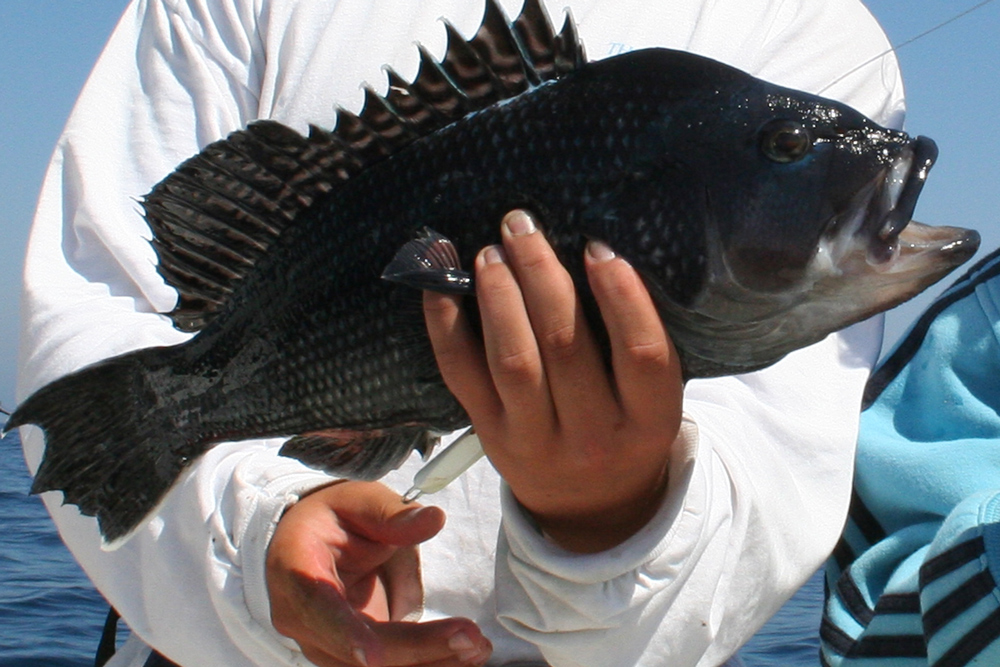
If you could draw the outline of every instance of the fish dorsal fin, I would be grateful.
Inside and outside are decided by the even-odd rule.
[[[567,14],[562,30],[555,33],[539,0],[526,0],[518,17],[510,23],[496,0],[487,0],[483,22],[471,40],[465,40],[451,24],[444,22],[448,37],[445,55],[439,62],[420,46],[420,66],[411,83],[387,67],[388,91],[383,97],[367,86],[361,112],[338,109],[333,131],[312,127],[306,137],[272,120],[258,121],[206,147],[159,183],[142,201],[159,260],[158,271],[179,293],[178,305],[168,314],[178,329],[197,332],[209,323],[235,288],[288,225],[354,174],[389,156],[411,142],[499,100],[508,99],[579,68],[586,60],[571,16]]]

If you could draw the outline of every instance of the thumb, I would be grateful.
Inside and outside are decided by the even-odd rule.
[[[445,523],[445,514],[440,508],[429,506],[417,506],[411,505],[404,505],[402,509],[394,513],[385,525],[386,529],[394,535],[396,544],[416,544],[428,540],[436,535],[443,527]]]
[[[329,487],[328,493],[338,497],[329,499],[336,508],[337,516],[354,532],[374,542],[399,546],[414,545],[432,538],[444,527],[445,513],[437,507],[426,507],[416,504],[404,504],[397,493],[379,483],[354,482]]]
[[[444,512],[436,507],[405,505],[398,507],[392,505],[380,507],[379,511],[357,517],[357,522],[354,518],[344,517],[356,532],[373,541],[398,546],[406,546],[415,545],[430,539],[443,528],[445,521]]]

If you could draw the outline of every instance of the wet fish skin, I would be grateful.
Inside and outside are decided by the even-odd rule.
[[[413,449],[428,450],[437,434],[468,424],[466,413],[442,383],[424,328],[418,291],[385,282],[380,276],[399,248],[428,226],[451,240],[466,267],[482,246],[499,241],[497,222],[511,208],[526,207],[537,213],[553,246],[573,277],[595,332],[604,331],[584,274],[583,249],[589,239],[602,239],[640,271],[682,356],[687,378],[742,372],[772,364],[788,352],[912,296],[973,254],[977,238],[964,230],[941,231],[916,244],[899,228],[893,211],[901,200],[911,206],[933,158],[932,143],[881,127],[842,104],[768,84],[717,62],[675,50],[651,49],[588,64],[569,74],[460,118],[362,167],[300,210],[266,247],[193,340],[179,346],[141,350],[101,362],[42,388],[20,406],[8,425],[39,424],[46,430],[47,448],[33,491],[60,490],[86,514],[97,516],[106,539],[121,539],[147,516],[190,462],[217,441],[297,434],[282,451],[309,464],[357,477],[374,479],[401,462]],[[171,281],[192,268],[175,255],[203,232],[180,225],[180,232],[159,231],[161,267]],[[297,141],[278,125],[265,122],[231,141],[258,141],[268,150]],[[185,190],[169,179],[150,196],[161,216],[169,216]],[[198,161],[189,171],[206,182],[219,177]],[[906,276],[893,273],[906,251]],[[221,185],[213,194],[224,200],[233,194]],[[198,211],[212,210],[216,203],[199,201]]]

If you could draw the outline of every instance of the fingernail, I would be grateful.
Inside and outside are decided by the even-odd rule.
[[[504,263],[504,254],[502,248],[494,245],[486,248],[483,253],[483,261],[487,264]]]
[[[360,647],[354,647],[352,650],[352,654],[355,660],[366,667],[368,664],[366,654],[364,650]]]
[[[510,234],[515,237],[527,235],[536,231],[536,227],[532,218],[524,211],[518,210],[509,214],[505,219],[505,224]]]
[[[490,653],[489,649],[487,648],[488,644],[477,646],[469,637],[465,632],[458,632],[449,639],[448,644],[450,650],[454,651],[459,661],[465,664],[476,665],[484,664]]]
[[[608,261],[616,257],[616,253],[606,244],[600,241],[593,240],[588,243],[587,248],[588,254],[595,260],[599,262]]]
[[[475,645],[465,632],[459,632],[449,637],[448,644],[449,649],[457,653],[464,652],[468,652],[473,650],[477,650]]]
[[[395,515],[391,520],[392,523],[398,526],[404,526],[409,524],[416,520],[426,508],[422,507],[417,507],[415,508],[405,510]]]

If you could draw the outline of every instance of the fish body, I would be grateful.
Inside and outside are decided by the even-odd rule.
[[[47,450],[32,490],[60,490],[86,514],[95,515],[107,540],[123,538],[152,510],[188,464],[217,441],[292,435],[282,452],[338,474],[374,479],[400,464],[413,449],[428,452],[436,436],[468,424],[468,417],[441,380],[423,324],[418,288],[470,291],[463,269],[483,246],[498,242],[498,220],[517,206],[533,210],[580,292],[590,324],[601,337],[604,329],[584,276],[583,249],[590,238],[605,242],[640,272],[681,355],[686,378],[754,371],[841,328],[909,299],[974,254],[979,241],[974,232],[909,224],[917,196],[937,153],[932,141],[881,127],[846,105],[768,83],[708,58],[666,49],[648,49],[586,64],[570,23],[556,36],[537,2],[529,0],[516,22],[508,23],[490,1],[481,31],[469,42],[452,37],[443,64],[425,57],[416,81],[407,85],[390,72],[390,94],[370,96],[361,115],[342,113],[336,130],[303,137],[274,122],[261,122],[208,147],[157,186],[145,201],[163,276],[182,294],[172,317],[178,326],[199,332],[184,345],[135,351],[94,365],[43,387],[17,409],[7,427],[34,422],[46,430]],[[407,272],[398,272],[400,248],[416,248]]]

